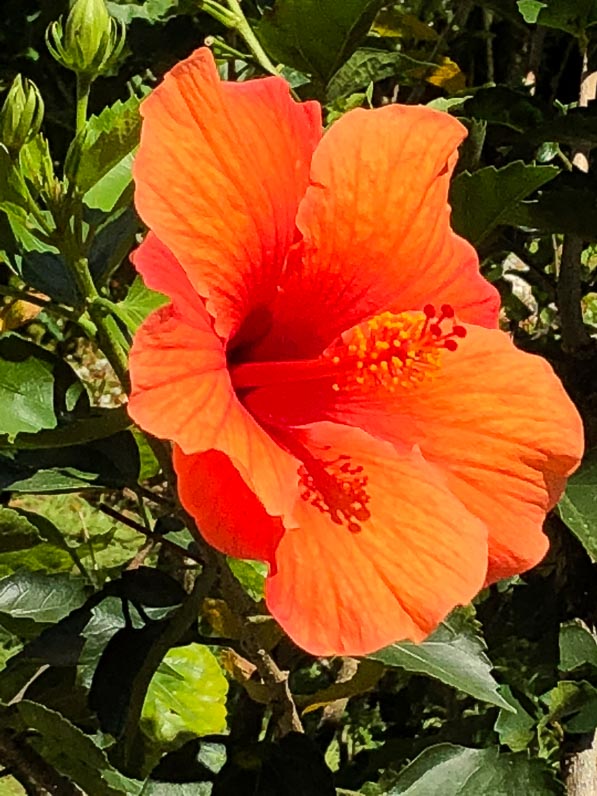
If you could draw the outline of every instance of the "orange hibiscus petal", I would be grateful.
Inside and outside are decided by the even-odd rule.
[[[541,560],[549,545],[541,528],[547,511],[557,502],[563,491],[566,479],[577,466],[582,455],[583,433],[580,417],[546,360],[517,350],[505,332],[468,326],[467,335],[456,352],[445,352],[442,364],[435,377],[414,388],[383,400],[343,400],[332,415],[337,420],[354,424],[389,441],[418,445],[425,459],[440,470],[448,487],[468,509],[486,523],[489,531],[489,582],[527,570]]]
[[[259,350],[260,358],[280,358],[280,339],[285,349],[297,348],[303,357],[315,356],[345,329],[383,310],[401,311],[421,309],[427,303],[451,303],[462,320],[495,328],[500,301],[496,289],[480,276],[477,256],[472,246],[452,232],[449,222],[450,209],[447,202],[449,182],[456,160],[456,149],[466,133],[464,126],[448,115],[422,107],[393,105],[377,110],[352,110],[334,124],[324,136],[313,157],[310,186],[298,210],[297,223],[304,237],[302,264],[297,254],[290,261],[287,278],[276,306],[274,328]]]
[[[208,309],[216,318],[216,330],[225,338],[236,332],[251,311],[269,303],[275,292],[288,249],[296,235],[295,218],[298,204],[307,186],[310,159],[321,134],[320,108],[317,103],[294,103],[285,80],[275,77],[240,83],[221,83],[211,52],[203,47],[174,67],[142,106],[143,123],[140,147],[133,167],[136,186],[135,203],[142,218],[180,262],[194,288],[207,302]]]
[[[180,499],[184,507],[195,520],[202,535],[210,545],[231,556],[264,560],[273,563],[275,549],[283,532],[283,527],[279,519],[269,516],[261,503],[225,454],[214,450],[201,454],[188,455],[183,453],[179,446],[175,446],[173,460],[178,480],[177,486]]]
[[[190,320],[197,315],[204,316],[205,312],[202,300],[194,290],[180,264],[169,249],[150,231],[137,249],[130,255],[130,259],[148,287],[170,297],[180,314]]]
[[[129,405],[129,414],[141,427],[157,437],[174,441],[188,454],[218,450],[228,455],[246,483],[255,492],[272,515],[289,516],[297,493],[297,463],[294,458],[282,450],[255,421],[238,400],[231,386],[222,342],[213,331],[210,318],[205,310],[190,321],[181,317],[171,304],[152,313],[136,333],[130,356],[132,389]]]
[[[271,613],[298,645],[316,655],[346,654],[363,655],[400,639],[422,640],[455,605],[469,602],[484,584],[487,562],[487,534],[484,524],[468,513],[418,452],[397,449],[358,430],[329,423],[320,423],[295,432],[320,463],[331,462],[313,480],[323,488],[303,493],[295,512],[300,527],[285,532],[276,552],[276,570],[266,583],[266,600]],[[334,498],[333,489],[344,494],[361,487],[352,479],[368,478],[364,487],[370,519],[353,519],[360,529],[351,531],[339,515],[334,522],[327,508],[340,505],[341,497]]]

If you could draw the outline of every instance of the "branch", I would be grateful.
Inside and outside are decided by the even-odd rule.
[[[9,768],[12,774],[23,786],[28,796],[82,796],[82,791],[68,779],[61,775],[51,766],[32,748],[22,741],[17,742],[10,732],[4,730],[0,735],[0,760],[5,767]]]
[[[582,267],[581,258],[584,242],[578,235],[568,234],[564,236],[557,288],[558,307],[560,315],[563,349],[572,353],[587,349],[591,344],[591,339],[582,317]],[[590,101],[595,99],[597,86],[597,72],[589,72],[586,44],[583,50],[583,60],[579,99],[579,107],[587,107]],[[588,173],[590,146],[583,146],[575,150],[572,160],[573,165],[582,172]]]

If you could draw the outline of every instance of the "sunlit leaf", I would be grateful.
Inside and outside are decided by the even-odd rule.
[[[222,732],[226,729],[226,698],[228,684],[214,655],[208,648],[199,644],[191,644],[184,647],[177,647],[170,650],[158,668],[150,684],[143,707],[142,726],[145,732],[161,746],[177,746],[193,737]]]

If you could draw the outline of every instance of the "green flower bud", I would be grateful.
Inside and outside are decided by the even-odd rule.
[[[0,141],[12,155],[16,155],[26,143],[36,136],[41,127],[44,113],[44,104],[40,92],[33,82],[18,74],[13,82],[0,112]]]
[[[46,33],[46,42],[49,50],[53,57],[66,68],[91,81],[107,70],[122,51],[125,39],[125,25],[114,20],[109,14],[104,0],[75,0],[63,26],[62,18],[50,25]]]

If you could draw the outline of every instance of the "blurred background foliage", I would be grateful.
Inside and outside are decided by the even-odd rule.
[[[296,0],[246,1],[241,5],[267,59],[255,57],[240,29],[228,26],[198,0],[107,1],[109,13],[126,26],[126,43],[117,60],[92,86],[86,132],[76,138],[75,76],[52,59],[45,45],[46,28],[69,8],[66,0],[3,0],[0,33],[0,90],[6,93],[18,73],[35,82],[46,106],[42,129],[13,160],[0,150],[0,754],[0,793],[174,796],[364,794],[368,796],[537,796],[597,793],[597,640],[595,629],[597,596],[597,183],[593,151],[597,144],[597,2],[593,0]],[[459,118],[469,129],[452,186],[453,225],[477,247],[485,274],[503,294],[502,323],[521,347],[549,358],[584,416],[588,442],[586,461],[546,524],[552,551],[536,570],[483,591],[473,606],[456,611],[423,645],[396,644],[365,659],[314,659],[293,646],[263,615],[263,568],[255,562],[231,562],[230,579],[199,569],[201,558],[175,504],[164,451],[128,425],[123,388],[72,270],[72,240],[82,248],[99,302],[107,302],[124,339],[161,300],[136,281],[127,258],[143,231],[132,207],[130,166],[139,134],[138,103],[164,73],[205,40],[212,46],[225,78],[243,80],[262,74],[271,61],[301,97],[322,101],[328,125],[350,108],[399,102],[427,104]],[[280,691],[256,651],[264,649],[278,672],[291,672]],[[294,705],[306,732],[289,732],[284,716]]]

